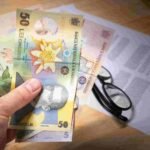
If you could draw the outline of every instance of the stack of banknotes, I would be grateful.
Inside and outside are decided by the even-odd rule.
[[[14,114],[10,119],[9,124],[9,128],[13,129],[17,129],[17,136],[16,141],[54,142],[59,141],[72,141],[74,122],[74,113],[78,106],[78,102],[85,100],[91,90],[101,66],[101,59],[106,50],[109,48],[114,31],[111,29],[98,24],[86,19],[82,16],[64,12],[58,13],[42,11],[40,6],[36,6],[30,9],[18,9],[16,12],[0,16],[0,21],[3,22],[4,27],[0,31],[0,96],[2,96],[31,78],[36,78],[40,80],[43,86],[43,89],[39,96],[32,102]]]

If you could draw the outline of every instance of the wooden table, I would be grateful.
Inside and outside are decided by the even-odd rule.
[[[102,150],[127,150],[125,149],[132,150],[134,149],[139,150],[146,150],[150,149],[150,137],[145,135],[137,130],[127,126],[124,126],[116,121],[114,118],[111,118],[86,106],[83,106],[77,111],[76,116],[76,124],[74,133],[73,142],[71,143],[23,143],[17,144],[12,142],[7,145],[6,150],[34,150],[32,149],[39,150],[67,150],[65,149],[78,150],[82,149],[89,150],[93,149]],[[17,0],[6,0],[4,1],[0,0],[0,15],[10,11],[14,11],[17,8],[28,7],[32,5],[41,3],[47,7],[54,7],[65,4],[69,4],[73,3],[80,9],[87,12],[100,17],[108,19],[115,22],[145,33],[150,34],[150,9],[139,0],[23,0],[25,1]]]

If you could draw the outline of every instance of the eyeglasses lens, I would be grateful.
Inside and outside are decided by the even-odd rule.
[[[99,74],[101,78],[106,82],[104,83],[112,83],[112,77],[109,71],[102,66]]]
[[[118,107],[126,109],[127,108],[130,106],[130,102],[127,96],[119,89],[112,85],[107,85],[107,83],[104,87],[106,91],[106,92],[111,99]]]

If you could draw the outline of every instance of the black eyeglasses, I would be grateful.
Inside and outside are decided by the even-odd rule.
[[[102,91],[99,90],[96,84],[95,83],[92,89],[92,90],[99,103],[108,111],[116,117],[121,120],[127,122],[129,119],[125,116],[122,115],[122,112],[128,110],[132,107],[132,103],[128,95],[121,89],[113,84],[113,79],[111,74],[106,68],[102,66],[100,73],[97,77],[100,82],[102,85]]]

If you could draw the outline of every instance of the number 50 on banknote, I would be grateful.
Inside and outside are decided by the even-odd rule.
[[[10,120],[10,128],[20,129],[43,130],[57,131],[60,130],[66,131],[71,129],[72,118],[73,110],[73,106],[75,97],[77,82],[77,74],[79,69],[79,65],[81,45],[81,29],[83,24],[83,20],[82,16],[75,15],[69,14],[59,14],[43,12],[39,11],[21,10],[17,10],[17,32],[16,47],[13,61],[14,69],[14,74],[12,82],[12,89],[16,87],[22,83],[26,80],[33,77],[38,79],[42,82],[43,86],[43,90],[39,96],[30,104],[15,113]]]

